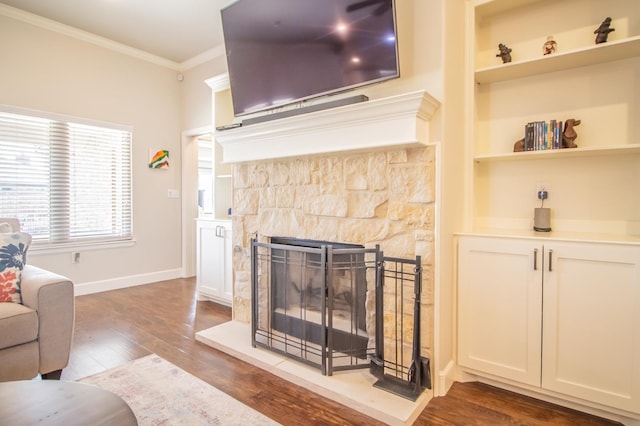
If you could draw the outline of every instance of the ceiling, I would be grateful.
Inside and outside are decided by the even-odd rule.
[[[4,4],[105,38],[179,64],[206,53],[223,45],[219,10],[235,0],[0,0],[0,4]]]
[[[220,11],[237,0],[0,0],[0,5],[13,12],[17,8],[28,22],[36,21],[31,14],[53,21],[152,55],[162,60],[171,62],[179,69],[195,65],[205,57],[223,54],[224,45],[220,15]],[[358,21],[362,15],[370,13],[383,3],[391,4],[391,0],[268,0],[254,0],[245,3],[243,7],[258,8],[260,20],[267,21],[279,26],[282,19],[288,19],[296,24],[291,27],[299,32],[312,27],[317,18],[316,14],[339,10],[344,14],[346,5],[359,5],[350,15],[352,20]],[[297,10],[302,9],[310,12],[302,15],[288,16],[291,1],[296,1]],[[248,18],[243,25],[250,26],[258,24]],[[317,7],[322,1],[322,8]]]

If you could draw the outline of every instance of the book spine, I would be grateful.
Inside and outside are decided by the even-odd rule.
[[[562,142],[563,134],[562,136],[563,128],[563,123],[562,121],[558,121],[557,126],[557,149],[561,149],[562,147]]]
[[[525,125],[525,133],[524,150],[527,151],[531,151],[533,146],[533,124],[534,123],[530,122]]]
[[[542,150],[544,146],[544,122],[542,121],[538,121],[540,122],[537,122],[538,133],[537,138],[537,150]]]
[[[544,150],[548,150],[549,148],[550,139],[549,134],[550,123],[546,121],[544,123],[544,139],[543,148]]]

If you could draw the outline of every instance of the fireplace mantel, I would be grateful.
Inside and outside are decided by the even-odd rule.
[[[223,162],[232,163],[352,151],[370,150],[395,146],[400,147],[429,143],[429,121],[441,103],[424,91],[418,91],[310,113],[216,132],[214,137],[223,147]]]

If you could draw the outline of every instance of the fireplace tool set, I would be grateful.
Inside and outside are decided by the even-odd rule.
[[[371,360],[370,372],[379,379],[374,386],[414,401],[422,392],[423,388],[431,388],[430,360],[426,357],[422,357],[420,351],[421,286],[422,278],[421,256],[416,256],[415,260],[385,257],[381,253],[382,261],[378,268],[378,278],[376,282],[376,318],[382,319],[376,323],[376,351]],[[404,340],[405,319],[407,314],[403,311],[406,289],[413,286],[413,329],[411,347],[411,361],[407,369],[403,349],[409,345]],[[383,319],[384,307],[391,304],[384,302],[385,297],[395,297],[393,315],[395,319],[391,335],[385,337]],[[385,358],[386,348],[392,349],[394,353],[389,357]],[[389,291],[388,287],[393,287],[393,291]],[[388,346],[385,341],[393,343]]]

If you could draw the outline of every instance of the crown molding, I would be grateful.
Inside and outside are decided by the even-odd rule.
[[[181,71],[185,70],[184,64],[192,60],[181,63],[182,64],[169,60],[112,40],[46,18],[0,3],[0,14],[7,17],[54,32],[108,49],[176,71]],[[196,57],[197,58],[206,54],[211,54],[210,51]]]
[[[215,47],[179,64],[179,71],[186,71],[197,66],[215,59],[225,55],[226,51],[223,45]]]
[[[229,75],[228,73],[224,73],[205,80],[205,83],[211,88],[214,93],[229,89],[230,85]]]

